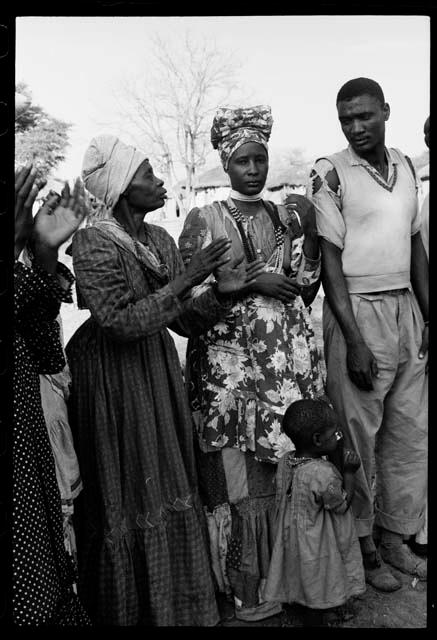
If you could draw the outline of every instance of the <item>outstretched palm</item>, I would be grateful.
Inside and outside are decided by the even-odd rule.
[[[222,294],[232,294],[240,291],[252,284],[258,275],[263,273],[264,263],[261,259],[248,264],[243,264],[244,255],[233,260],[225,267],[218,269],[215,274],[217,281],[218,290]]]
[[[77,178],[72,194],[67,182],[62,191],[61,198],[58,205],[51,209],[49,201],[44,204],[38,212],[35,218],[33,234],[35,243],[40,243],[50,248],[56,249],[60,246],[76,231],[86,214],[84,188],[79,178]]]

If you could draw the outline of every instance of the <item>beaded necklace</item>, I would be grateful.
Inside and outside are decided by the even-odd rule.
[[[252,262],[257,259],[257,255],[261,250],[255,250],[251,237],[247,235],[244,226],[247,221],[241,212],[230,198],[227,198],[226,204],[237,225],[242,242],[244,251],[248,262]],[[272,222],[274,229],[275,240],[277,248],[277,255],[275,263],[275,270],[282,264],[283,258],[284,242],[285,228],[280,220],[276,205],[270,203],[264,203],[267,212]]]

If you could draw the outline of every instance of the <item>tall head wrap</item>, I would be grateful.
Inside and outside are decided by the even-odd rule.
[[[93,138],[85,154],[82,167],[82,176],[86,189],[106,206],[111,211],[118,201],[121,194],[125,191],[141,163],[147,159],[146,155],[132,146],[125,144],[115,136],[109,135],[103,135]]]
[[[230,157],[240,146],[248,142],[256,142],[262,145],[268,152],[268,147],[267,143],[270,136],[273,123],[270,106],[264,105],[258,105],[253,107],[232,109],[230,108],[219,108],[216,113],[211,130],[211,142],[214,149],[218,149],[219,153],[224,169],[227,170]]]

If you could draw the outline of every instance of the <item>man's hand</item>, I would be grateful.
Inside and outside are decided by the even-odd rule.
[[[379,377],[377,362],[373,354],[364,342],[360,342],[362,341],[347,345],[347,367],[350,379],[360,389],[368,391],[373,390],[373,377]]]
[[[423,330],[422,335],[422,341],[420,349],[418,354],[420,359],[424,358],[428,351],[429,337],[429,328],[428,324],[426,324]]]

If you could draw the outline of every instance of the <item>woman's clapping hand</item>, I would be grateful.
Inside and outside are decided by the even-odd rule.
[[[34,221],[33,220],[32,210],[34,203],[39,191],[47,183],[43,180],[38,180],[36,169],[30,164],[15,172],[15,242],[14,255],[16,260],[27,243],[32,233]]]
[[[78,228],[86,214],[84,187],[80,179],[77,177],[72,193],[67,182],[65,184],[60,197],[55,194],[49,197],[40,209],[35,217],[32,238],[36,251],[40,247],[45,247],[52,250],[57,250]]]
[[[37,213],[34,219],[32,212],[33,205],[40,189],[46,184],[45,180],[37,179],[36,169],[30,164],[17,171],[15,177],[15,260],[29,241],[31,242],[34,255],[37,260],[44,263],[46,257],[50,253],[50,262],[60,246],[76,231],[86,214],[84,187],[78,177],[71,194],[69,184],[65,183],[61,196],[51,193]]]
[[[257,260],[251,263],[247,263],[243,264],[244,255],[228,263],[228,265],[216,271],[215,275],[217,280],[217,284],[218,292],[223,295],[235,294],[239,292],[243,293],[243,291],[255,283],[256,279],[263,271],[265,264],[262,260]]]
[[[196,252],[192,257],[190,262],[186,268],[185,277],[187,278],[189,287],[197,285],[201,283],[212,273],[231,260],[226,254],[231,244],[230,240],[226,238],[218,238],[210,243],[207,247]]]

